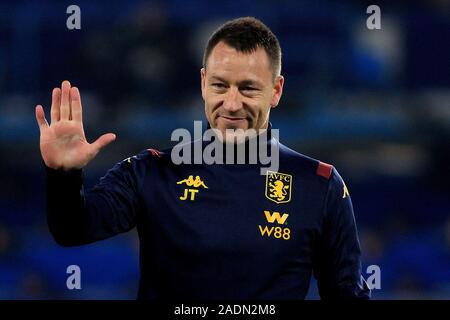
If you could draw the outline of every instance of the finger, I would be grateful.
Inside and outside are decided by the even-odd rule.
[[[73,86],[70,90],[71,108],[72,121],[73,120],[78,122],[82,122],[82,109],[80,92],[79,92],[78,88],[74,87]]]
[[[52,92],[52,96],[51,115],[51,123],[54,123],[60,120],[60,116],[61,96],[61,89],[59,88],[54,88]]]
[[[69,81],[66,80],[62,82],[61,92],[62,90],[61,97],[61,106],[60,110],[61,120],[69,120],[70,114],[70,88],[71,86]]]
[[[35,113],[37,122],[41,131],[44,129],[48,128],[48,123],[46,119],[45,118],[45,114],[42,106],[41,105],[37,105],[35,109]]]
[[[108,133],[99,137],[92,145],[97,152],[112,142],[116,139],[116,135],[112,133]]]

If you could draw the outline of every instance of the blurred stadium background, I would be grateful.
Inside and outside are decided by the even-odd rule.
[[[138,281],[138,244],[135,231],[104,241],[78,248],[60,248],[51,238],[46,226],[44,176],[39,150],[39,134],[34,115],[34,106],[41,102],[49,115],[51,89],[67,79],[80,88],[84,107],[85,130],[89,141],[106,132],[116,132],[118,140],[107,148],[86,168],[87,186],[91,187],[115,163],[146,148],[164,148],[170,146],[170,132],[177,127],[192,128],[193,120],[204,119],[199,78],[202,52],[208,36],[220,24],[229,18],[251,15],[262,19],[279,37],[283,52],[283,74],[286,79],[283,101],[272,113],[272,124],[281,130],[281,141],[302,153],[334,164],[345,179],[352,196],[363,249],[363,271],[374,263],[381,267],[381,290],[373,290],[373,299],[450,299],[450,1],[397,2],[377,1],[382,13],[382,30],[369,31],[366,27],[366,3],[359,1],[255,1],[245,0],[225,2],[172,0],[164,1],[113,0],[107,1],[2,1],[0,8],[0,299],[41,299],[58,298],[97,299],[135,299]],[[82,290],[66,290],[66,266],[78,264],[82,271]],[[66,27],[66,7],[76,3],[81,9],[81,30],[69,31]],[[319,298],[313,281],[309,296],[310,300]]]

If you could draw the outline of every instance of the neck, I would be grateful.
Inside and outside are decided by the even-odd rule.
[[[270,157],[271,151],[272,136],[271,133],[271,124],[267,123],[266,128],[262,128],[254,131],[256,134],[241,136],[236,139],[232,138],[232,140],[224,141],[220,138],[221,134],[219,135],[214,134],[211,141],[203,141],[203,149],[214,147],[216,149],[213,153],[216,157],[216,151],[222,153],[223,163],[244,164],[256,164],[260,163],[260,157],[261,152]],[[210,128],[209,124],[207,128]]]

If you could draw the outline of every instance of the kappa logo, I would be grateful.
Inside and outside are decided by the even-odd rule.
[[[200,188],[201,187],[205,189],[209,189],[208,188],[205,183],[201,180],[200,176],[196,176],[194,180],[193,175],[189,175],[189,177],[185,179],[178,181],[177,184],[184,184],[188,187]],[[199,192],[199,189],[186,188],[185,190],[184,188],[184,192],[183,196],[180,196],[179,199],[184,201],[188,199],[188,194],[190,194],[190,200],[194,202],[196,194]]]
[[[277,172],[267,171],[266,177],[266,181],[265,196],[270,200],[278,204],[290,202],[291,198],[292,180],[292,175]]]
[[[345,183],[343,183],[343,194],[342,198],[347,198],[345,197],[350,196],[349,193],[348,189]]]
[[[125,159],[122,161],[125,161],[130,164],[133,162],[130,160],[135,159],[137,158],[136,154],[135,156],[132,156]]]

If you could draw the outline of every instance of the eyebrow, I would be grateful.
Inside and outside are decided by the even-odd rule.
[[[241,86],[256,86],[261,87],[263,86],[259,81],[247,79],[246,80],[240,81],[239,84]],[[216,80],[221,82],[228,83],[228,81],[218,76],[213,75],[211,78],[212,80]]]

